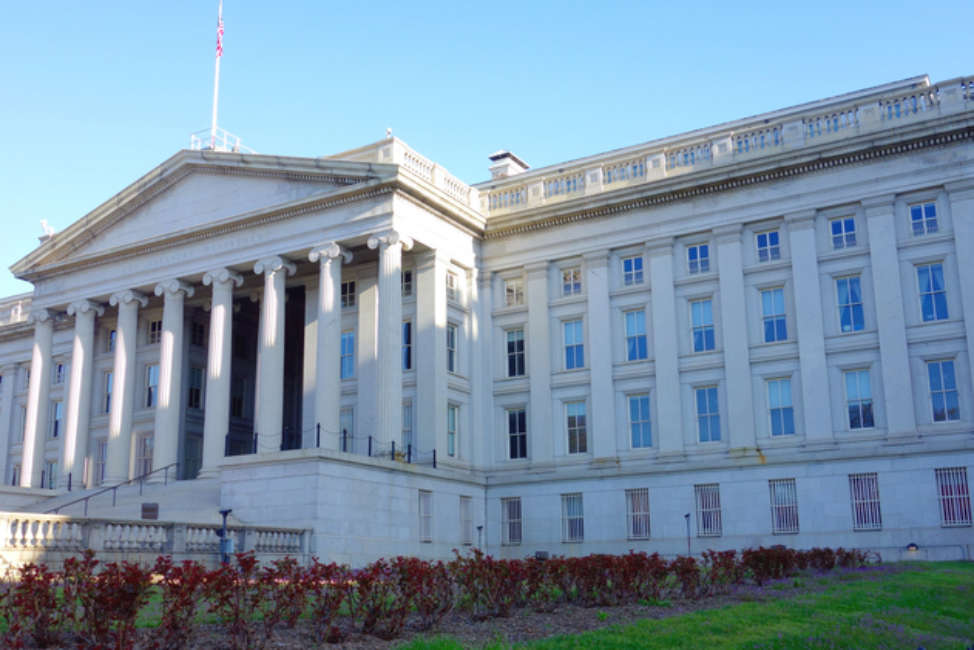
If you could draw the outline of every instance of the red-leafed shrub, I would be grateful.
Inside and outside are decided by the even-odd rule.
[[[477,549],[473,549],[470,556],[463,556],[455,550],[456,557],[448,566],[457,586],[460,605],[469,610],[475,619],[481,620],[491,617],[509,617],[512,608],[525,602],[524,584],[527,573],[523,562],[519,560],[497,560]]]
[[[233,561],[208,574],[204,586],[204,594],[208,602],[208,612],[216,614],[225,627],[228,645],[232,648],[262,648],[265,641],[259,633],[261,622],[256,619],[255,614],[261,611],[262,605],[266,598],[266,586],[259,579],[259,571],[256,558],[252,552],[235,554]]]
[[[332,644],[342,640],[342,632],[335,623],[340,610],[353,588],[350,572],[347,566],[331,563],[323,565],[315,558],[307,573],[310,591],[312,623],[318,638],[323,638]]]
[[[537,612],[550,612],[554,610],[562,591],[560,587],[560,573],[564,565],[557,559],[542,560],[535,558],[530,558],[523,561],[524,579],[524,600]]]
[[[835,551],[835,558],[838,565],[844,568],[857,568],[866,564],[870,559],[870,553],[868,552],[855,549],[845,549],[841,547]],[[878,555],[875,560],[878,561]]]
[[[59,642],[64,631],[64,622],[57,598],[58,575],[48,569],[46,565],[26,564],[17,574],[17,582],[9,589],[4,600],[2,613],[8,624],[8,629],[2,640],[5,647],[16,648],[30,648],[51,646]]]
[[[625,557],[626,569],[630,574],[632,597],[636,599],[659,601],[668,582],[670,573],[669,564],[657,552],[650,555],[643,553],[631,553]]]
[[[140,567],[138,564],[126,562],[116,563],[112,562],[104,565],[102,570],[96,573],[91,592],[92,607],[85,605],[85,622],[84,631],[94,641],[93,646],[124,648],[132,647],[136,638],[135,624],[139,611],[149,600],[149,590],[152,584],[152,573],[150,569]]]
[[[400,634],[410,607],[410,595],[403,590],[399,564],[390,563],[383,559],[379,560],[353,573],[352,578],[355,585],[349,601],[351,612],[363,633],[372,634],[383,639],[392,639]]]
[[[762,546],[757,549],[745,549],[742,553],[742,563],[746,569],[750,570],[753,578],[759,586],[772,579],[778,579],[788,576],[793,575],[797,568],[797,552],[780,545],[767,548]]]
[[[809,567],[820,571],[830,571],[835,567],[836,561],[836,553],[830,548],[817,548],[817,547],[804,552],[804,554],[807,558],[807,563]]]
[[[703,552],[702,564],[706,588],[709,594],[725,593],[729,590],[731,585],[738,584],[743,581],[743,570],[737,559],[737,554],[735,550],[723,551],[708,550]]]
[[[438,624],[453,607],[454,601],[454,588],[452,578],[445,564],[440,561],[433,563],[415,558],[399,557],[393,562],[400,574],[404,591],[411,595],[413,607],[419,618],[419,627],[425,631]]]
[[[203,591],[208,572],[201,564],[191,561],[175,564],[170,556],[160,556],[156,562],[152,572],[158,576],[157,587],[160,593],[161,607],[159,627],[148,641],[149,647],[160,650],[176,650],[186,647],[197,631],[197,616],[200,610]]]
[[[689,599],[694,599],[698,597],[700,588],[700,581],[701,577],[700,568],[695,558],[686,556],[679,556],[670,563],[670,570],[675,576],[677,581],[680,586],[682,597]]]
[[[275,561],[261,570],[259,579],[264,587],[264,594],[267,599],[263,604],[262,615],[265,638],[269,639],[275,628],[282,624],[292,629],[301,615],[307,608],[309,595],[312,587],[309,572],[302,568],[294,558],[286,557]]]

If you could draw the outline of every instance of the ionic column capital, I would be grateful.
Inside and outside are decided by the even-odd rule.
[[[140,292],[133,290],[126,290],[114,293],[110,297],[109,303],[112,307],[136,302],[143,308],[147,306],[148,302],[148,298]]]
[[[314,263],[320,260],[324,263],[341,257],[344,263],[347,264],[351,262],[353,258],[352,253],[340,245],[335,241],[326,241],[313,246],[309,253],[308,258],[310,262]]]
[[[36,324],[48,322],[53,322],[54,317],[54,313],[47,309],[34,309],[29,315],[27,319],[28,323],[36,325]]]
[[[82,299],[69,304],[66,309],[66,313],[70,316],[82,315],[91,312],[98,316],[102,316],[104,313],[104,306],[86,299]]]
[[[407,251],[412,249],[414,242],[411,238],[394,229],[390,229],[371,235],[368,239],[367,244],[370,249],[377,249],[380,245],[384,247],[401,244],[403,250]]]
[[[226,268],[219,268],[205,273],[202,279],[203,284],[206,286],[221,284],[233,283],[237,288],[243,285],[243,277],[239,274],[232,271]]]
[[[296,265],[280,255],[267,257],[257,261],[254,266],[254,273],[268,275],[278,272],[282,270],[286,270],[288,275],[294,275],[296,271]]]
[[[174,278],[157,284],[154,290],[155,296],[162,296],[165,294],[170,294],[175,295],[181,293],[185,294],[185,297],[192,297],[195,292],[194,288],[178,279]]]

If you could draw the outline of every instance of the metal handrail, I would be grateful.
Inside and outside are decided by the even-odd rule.
[[[58,506],[50,510],[45,511],[43,514],[56,514],[62,509],[84,501],[84,516],[88,515],[88,503],[90,499],[110,491],[113,493],[112,502],[112,507],[115,507],[117,502],[117,490],[121,487],[139,481],[139,494],[142,495],[145,479],[150,476],[159,472],[164,472],[164,485],[168,485],[168,477],[169,469],[174,467],[178,468],[180,463],[177,461],[166,466],[152,470],[151,471],[118,484],[104,488],[93,493]]]

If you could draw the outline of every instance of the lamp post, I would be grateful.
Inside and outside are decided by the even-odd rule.
[[[690,520],[690,513],[687,513],[683,516],[685,517],[687,541],[687,553],[689,557],[691,554],[691,543]]]
[[[233,544],[233,540],[228,537],[227,530],[227,518],[233,509],[224,509],[219,511],[222,517],[222,526],[219,532],[220,541],[219,545],[221,557],[221,563],[226,566],[229,562],[229,557],[234,551]]]

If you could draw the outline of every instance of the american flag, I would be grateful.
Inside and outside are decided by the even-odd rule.
[[[224,26],[222,18],[222,4],[221,2],[220,12],[218,16],[217,35],[216,56],[221,58],[223,49],[222,42],[224,31]]]

